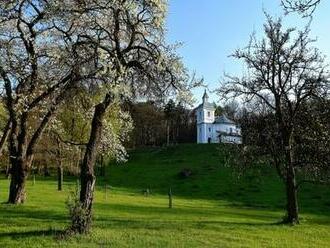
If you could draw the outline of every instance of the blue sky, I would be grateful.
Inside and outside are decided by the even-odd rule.
[[[258,36],[262,35],[263,25],[265,18],[263,11],[264,10],[273,15],[279,17],[283,15],[283,11],[280,5],[280,0],[169,0],[169,9],[167,23],[167,38],[169,42],[183,42],[183,46],[178,50],[185,64],[191,72],[195,71],[199,77],[203,77],[211,90],[219,87],[219,81],[225,72],[236,74],[240,74],[244,71],[244,67],[233,59],[228,57],[236,48],[243,47],[248,43],[250,34],[255,31]],[[315,44],[325,55],[330,56],[330,1],[323,0],[315,13],[311,28],[312,30],[311,35],[318,39]],[[283,18],[285,26],[303,28],[308,20],[300,18],[296,13]],[[198,104],[204,89],[198,89],[193,92]],[[217,102],[220,100],[215,94],[211,94],[211,100]]]

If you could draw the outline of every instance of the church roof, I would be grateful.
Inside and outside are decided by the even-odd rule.
[[[201,104],[195,109],[197,109],[202,108],[210,110],[215,110],[215,108],[214,103],[205,102]]]
[[[220,116],[216,117],[214,123],[221,124],[235,124],[235,122],[226,117],[227,116],[223,114]]]
[[[205,90],[202,98],[203,100],[202,104],[198,105],[199,106],[195,109],[203,108],[204,109],[211,110],[211,111],[215,110],[215,105],[214,103],[210,103],[208,102],[208,98],[209,98],[207,93],[206,90],[205,88]]]
[[[205,99],[205,98],[208,99],[209,97],[206,91],[206,90],[205,88],[204,94],[202,98]]]

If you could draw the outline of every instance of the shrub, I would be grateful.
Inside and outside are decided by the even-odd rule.
[[[71,220],[71,226],[67,229],[68,234],[75,232],[81,233],[85,233],[89,231],[91,220],[90,222],[90,217],[87,211],[83,206],[79,199],[79,194],[78,190],[71,192],[67,200],[66,201],[66,205],[69,211],[69,216]]]

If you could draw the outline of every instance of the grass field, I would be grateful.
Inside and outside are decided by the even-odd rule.
[[[70,190],[74,190],[76,182],[73,178],[65,180],[64,192],[58,192],[55,179],[37,178],[34,186],[31,179],[27,184],[28,198],[26,204],[19,206],[0,205],[0,247],[330,247],[330,187],[305,185],[299,195],[302,224],[294,227],[278,224],[284,214],[285,201],[283,187],[271,168],[261,172],[264,176],[261,180],[257,171],[251,172],[238,179],[232,171],[221,164],[221,154],[216,145],[182,145],[164,149],[151,149],[132,152],[129,162],[123,165],[108,165],[106,178],[98,178],[96,192],[94,210],[94,224],[92,233],[87,236],[78,236],[65,240],[56,239],[57,234],[68,225],[67,211],[64,205]],[[0,181],[0,202],[6,201],[9,180],[3,178]],[[184,168],[189,168],[193,173],[191,177],[182,180],[177,174]],[[171,187],[173,194],[173,209],[168,208],[167,190]],[[142,192],[149,187],[151,194],[147,198]],[[105,195],[105,183],[110,188]]]

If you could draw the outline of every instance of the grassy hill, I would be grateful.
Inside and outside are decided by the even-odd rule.
[[[64,203],[70,191],[75,188],[75,179],[67,179],[63,192],[57,192],[55,179],[38,178],[34,186],[31,179],[28,183],[28,202],[23,206],[14,206],[0,205],[0,247],[50,247],[55,246],[66,247],[236,247],[330,247],[330,187],[305,185],[299,195],[302,218],[302,225],[292,227],[278,224],[284,214],[285,199],[283,186],[271,168],[252,171],[238,178],[236,173],[223,165],[222,152],[217,145],[181,145],[176,147],[139,150],[132,152],[128,163],[119,165],[111,163],[107,168],[105,178],[98,178],[96,190],[94,213],[95,219],[93,231],[89,236],[80,236],[64,240],[55,239],[56,234],[68,224],[67,213]],[[3,178],[0,182],[0,201],[4,201],[7,196],[8,181]],[[173,209],[168,208],[167,192],[170,187],[173,193]],[[192,175],[183,179],[179,174],[185,168]],[[142,192],[149,188],[151,194],[147,198]],[[105,184],[110,187],[105,195]]]

